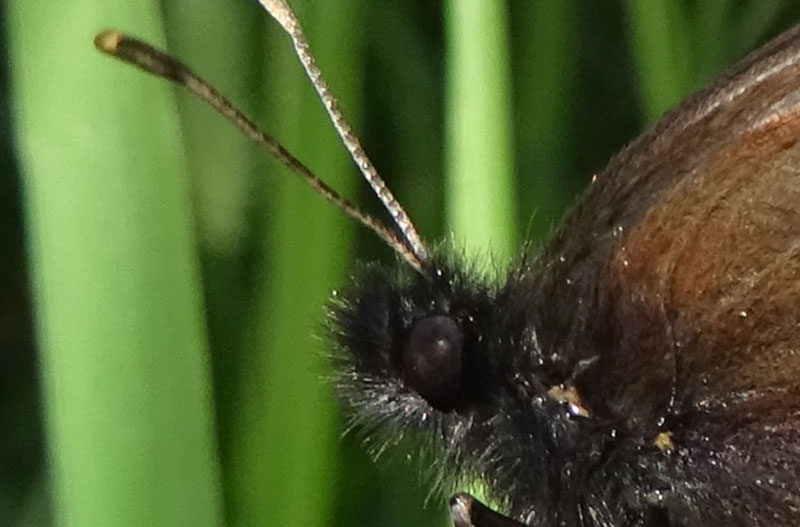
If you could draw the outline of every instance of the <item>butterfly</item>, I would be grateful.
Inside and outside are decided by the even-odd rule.
[[[542,250],[525,249],[499,284],[480,275],[447,244],[429,246],[373,168],[322,78],[295,15],[283,0],[261,1],[291,37],[300,58],[354,160],[393,219],[390,228],[341,197],[287,151],[177,60],[113,30],[97,36],[96,45],[102,50],[192,89],[322,194],[383,239],[398,254],[398,266],[364,265],[331,306],[330,331],[336,354],[338,392],[359,426],[368,430],[375,442],[391,444],[410,434],[433,454],[444,482],[475,475],[485,482],[502,514],[461,492],[450,500],[452,519],[457,527],[523,526],[787,526],[800,524],[800,324],[794,307],[800,290],[800,145],[800,27],[793,28],[738,63],[706,88],[688,98],[617,155],[592,182]]]

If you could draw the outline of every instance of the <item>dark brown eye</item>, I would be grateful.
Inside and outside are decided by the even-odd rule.
[[[446,316],[431,316],[420,320],[413,326],[402,356],[406,384],[434,406],[441,409],[452,408],[460,388],[463,338],[462,330],[456,321]]]

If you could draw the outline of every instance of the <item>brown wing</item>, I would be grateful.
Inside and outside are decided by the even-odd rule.
[[[536,379],[543,386],[571,384],[586,415],[579,438],[609,437],[600,449],[593,442],[591,469],[601,486],[621,489],[597,499],[600,506],[653,510],[653,525],[712,526],[800,526],[800,169],[800,25],[737,64],[710,87],[690,97],[616,157],[596,179],[534,265],[523,264],[504,291],[524,291],[513,299],[526,306],[527,319],[536,329],[531,338]]]
[[[604,407],[613,415],[626,415],[643,437],[665,428],[675,435],[671,487],[682,501],[671,510],[678,511],[690,500],[696,500],[694,511],[708,509],[708,519],[729,516],[735,525],[793,525],[800,521],[800,299],[800,29],[796,27],[743,61],[710,88],[691,97],[617,157],[596,181],[548,248],[543,259],[548,271],[540,292],[553,307],[551,323],[569,319],[568,327],[546,345],[562,350],[573,346],[573,356],[600,358],[579,387],[590,407]],[[589,336],[575,344],[574,335]]]
[[[701,377],[703,390],[714,396],[724,393],[743,396],[761,390],[778,391],[798,386],[800,379],[800,142],[800,108],[792,98],[800,93],[800,72],[795,71],[797,85],[783,98],[767,102],[763,119],[740,131],[730,131],[728,141],[711,152],[657,202],[651,206],[619,246],[611,262],[610,271],[614,300],[626,314],[636,310],[664,317],[677,358],[678,375]]]
[[[729,70],[723,77],[673,110],[614,159],[567,218],[542,258],[547,268],[539,293],[549,309],[550,325],[571,324],[546,344],[555,349],[596,345],[596,333],[604,331],[609,322],[597,313],[610,313],[616,341],[608,358],[621,373],[633,375],[649,366],[663,372],[665,385],[673,382],[679,370],[701,378],[712,393],[791,385],[800,374],[800,309],[794,309],[794,299],[800,297],[800,213],[800,25],[782,35]],[[586,343],[574,342],[575,335],[590,335]]]
[[[705,98],[696,98],[685,129],[664,140],[672,145],[670,153],[645,160],[653,168],[650,176],[672,182],[644,212],[616,248],[609,269],[611,295],[619,312],[629,316],[637,312],[658,321],[670,340],[678,378],[692,384],[693,397],[751,397],[759,392],[779,393],[797,388],[800,376],[800,248],[800,32],[796,27],[743,63],[715,89]],[[619,320],[622,340],[636,335],[625,336],[624,320]]]
[[[697,491],[698,482],[712,482],[716,499],[737,517],[759,525],[795,525],[800,519],[800,338],[800,142],[800,71],[792,64],[769,88],[755,89],[751,105],[758,103],[759,116],[719,130],[728,137],[709,151],[646,211],[616,249],[609,266],[609,300],[615,320],[616,358],[632,376],[645,367],[660,368],[661,389],[671,388],[666,410],[667,428],[676,434],[676,446],[691,456],[692,463],[685,463],[686,496]]]

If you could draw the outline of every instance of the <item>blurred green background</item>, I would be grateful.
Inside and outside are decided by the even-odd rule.
[[[345,283],[354,260],[392,261],[394,256],[369,233],[340,215],[189,95],[96,53],[90,43],[96,31],[113,26],[168,47],[245,109],[327,181],[377,215],[382,213],[349,161],[280,31],[253,0],[74,0],[62,3],[9,0],[3,3],[0,142],[0,526],[174,525],[401,526],[446,524],[442,496],[428,496],[418,463],[388,454],[373,464],[353,434],[341,436],[346,422],[331,397],[321,328],[329,292]],[[503,263],[527,238],[540,241],[587,179],[649,122],[691,90],[703,85],[726,65],[800,18],[800,7],[789,1],[616,2],[451,0],[447,3],[352,0],[293,0],[326,77],[376,165],[429,241],[451,234],[472,253]]]

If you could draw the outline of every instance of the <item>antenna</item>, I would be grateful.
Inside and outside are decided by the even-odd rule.
[[[229,120],[240,130],[313,188],[318,194],[336,206],[346,214],[374,232],[413,267],[420,272],[428,255],[427,250],[411,221],[378,174],[338,108],[335,98],[331,95],[308,49],[308,45],[294,15],[284,2],[269,2],[265,6],[284,28],[293,27],[292,39],[307,73],[330,115],[336,129],[364,176],[389,212],[402,235],[402,239],[379,220],[360,209],[329,186],[275,139],[260,128],[209,83],[176,58],[144,42],[115,30],[107,30],[97,35],[93,41],[97,49],[154,75],[168,80],[182,86]],[[302,55],[299,50],[301,46],[306,50]]]
[[[317,64],[298,19],[285,0],[258,0],[268,13],[277,21],[290,37],[297,55],[325,108],[336,130],[365,179],[391,216],[415,258],[421,263],[427,259],[428,253],[426,246],[407,214],[388,188],[367,155],[354,132],[339,108],[336,98],[334,97]]]

